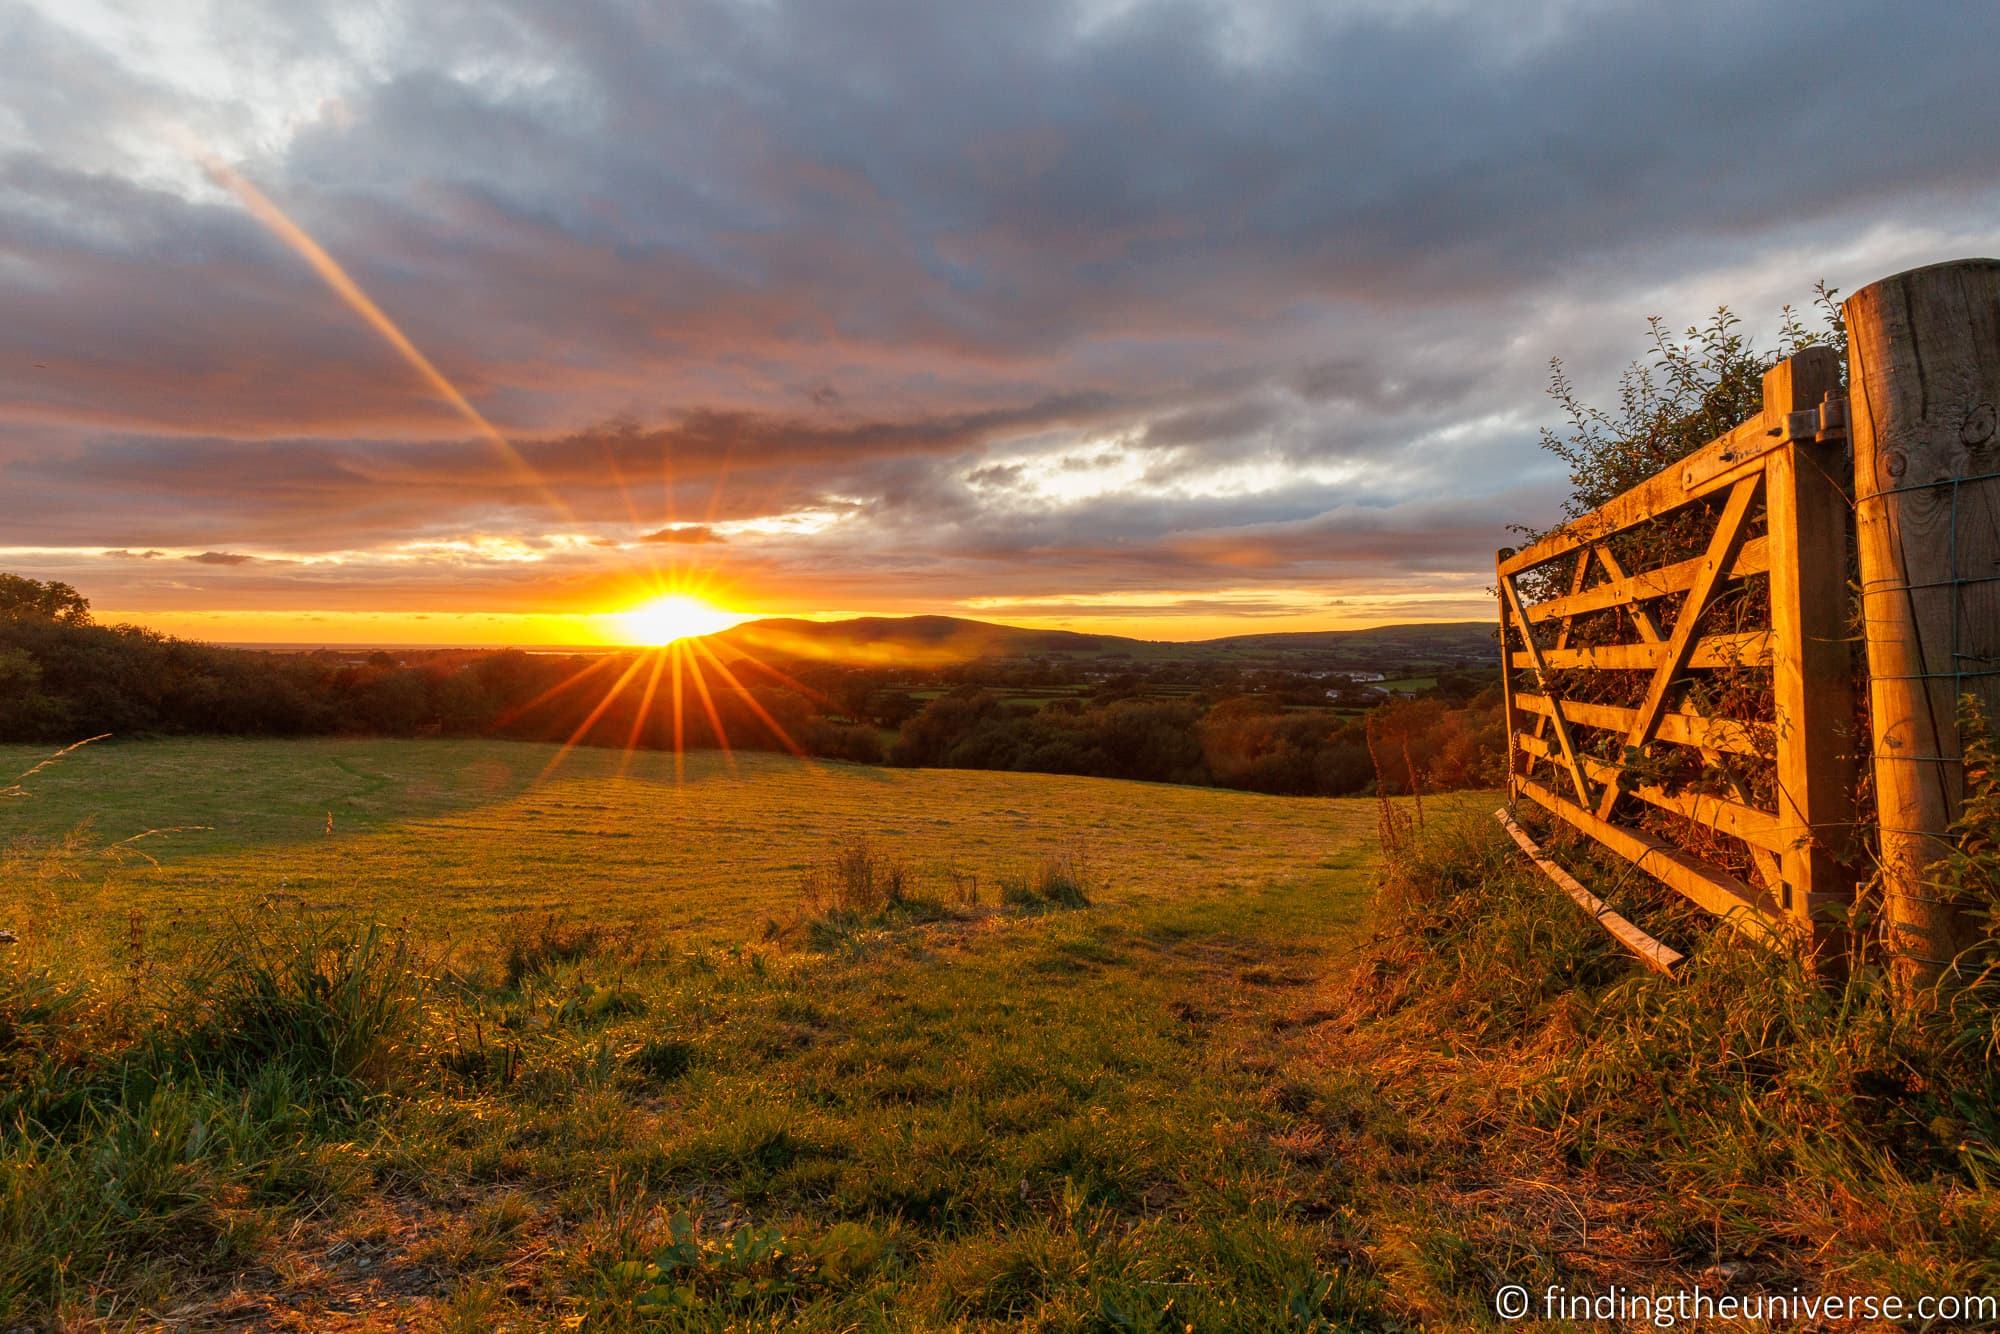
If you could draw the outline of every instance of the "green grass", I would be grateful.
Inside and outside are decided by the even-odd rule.
[[[1366,1220],[1343,1204],[1349,1175],[1283,1073],[1309,1062],[1321,988],[1364,914],[1374,872],[1373,806],[1047,776],[887,771],[751,756],[691,756],[677,785],[670,757],[578,751],[539,784],[553,750],[509,744],[198,741],[92,747],[35,778],[32,798],[1,807],[22,940],[4,956],[0,1082],[0,1322],[117,1318],[485,1328],[582,1320],[586,1328],[1381,1328],[1399,1319],[1372,1263]],[[800,882],[858,836],[901,881],[835,920],[801,901]],[[101,844],[167,825],[215,827],[139,842],[159,863],[101,855]],[[53,842],[88,815],[95,839],[64,851]]]
[[[155,933],[180,934],[276,893],[394,921],[420,908],[426,929],[467,938],[524,909],[562,908],[613,923],[635,923],[686,944],[728,945],[753,938],[767,917],[793,907],[799,879],[831,846],[865,835],[927,877],[957,866],[993,884],[1031,872],[1047,852],[1075,845],[1094,859],[1122,905],[1223,897],[1276,880],[1340,883],[1360,895],[1373,807],[1084,778],[963,771],[896,770],[755,754],[690,753],[679,782],[671,755],[576,748],[551,771],[557,748],[518,743],[198,740],[92,745],[35,778],[32,798],[0,807],[0,836],[58,837],[89,820],[93,841],[107,844],[155,828],[213,827],[143,839],[123,858],[91,856],[59,892],[65,916],[94,919],[96,939],[122,945],[134,909]],[[0,747],[0,773],[26,769],[42,752]]]
[[[1415,693],[1433,689],[1437,686],[1437,677],[1433,675],[1420,675],[1391,678],[1369,683],[1376,688],[1392,692]]]

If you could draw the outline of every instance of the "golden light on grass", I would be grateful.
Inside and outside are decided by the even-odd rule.
[[[725,630],[749,618],[741,614],[726,611],[688,593],[669,593],[617,614],[615,620],[625,641],[635,646],[656,647]]]

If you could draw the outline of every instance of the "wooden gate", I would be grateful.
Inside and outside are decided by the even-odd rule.
[[[1777,365],[1764,377],[1764,411],[1676,465],[1518,552],[1502,550],[1497,561],[1510,797],[1525,798],[1751,935],[1818,951],[1851,901],[1854,877],[1844,858],[1855,820],[1854,676],[1845,617],[1851,503],[1844,489],[1845,408],[1837,354],[1814,347]],[[1707,707],[1705,681],[1751,679],[1766,712],[1750,717]],[[1695,553],[1634,569],[1635,554],[1677,543]],[[1738,623],[1722,626],[1715,612],[1726,602]]]

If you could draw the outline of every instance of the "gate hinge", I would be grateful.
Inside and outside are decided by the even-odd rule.
[[[1825,443],[1847,439],[1848,429],[1848,401],[1846,396],[1829,392],[1818,406],[1787,414],[1781,427],[1773,428],[1769,433],[1783,440],[1807,443]]]

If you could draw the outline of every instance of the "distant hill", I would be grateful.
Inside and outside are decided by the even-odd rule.
[[[1399,625],[1344,631],[1248,634],[1191,642],[1152,641],[1113,635],[1026,628],[945,616],[868,617],[826,622],[779,618],[747,622],[705,640],[724,659],[745,656],[836,660],[878,665],[940,665],[971,660],[1057,658],[1080,660],[1226,663],[1275,666],[1365,669],[1383,663],[1434,665],[1485,664],[1498,659],[1494,625],[1482,621]]]

